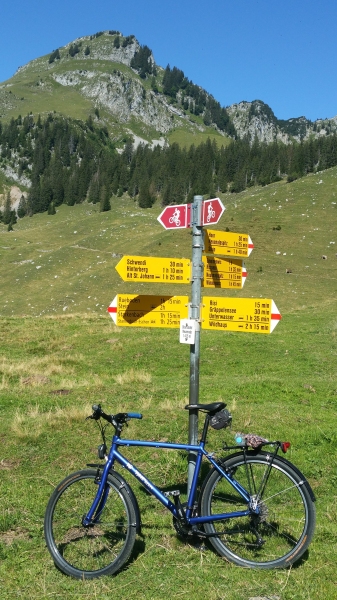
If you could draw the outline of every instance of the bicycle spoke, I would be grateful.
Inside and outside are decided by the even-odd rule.
[[[106,573],[112,573],[119,568],[128,557],[132,549],[135,537],[135,528],[130,525],[135,522],[132,506],[126,492],[122,494],[118,488],[112,485],[113,480],[108,478],[109,492],[104,506],[100,508],[99,518],[91,525],[87,526],[82,525],[83,516],[87,514],[95,496],[97,489],[95,482],[96,475],[94,471],[79,472],[78,477],[70,476],[68,485],[60,486],[60,492],[56,491],[47,509],[45,521],[46,540],[55,561],[63,571],[76,577],[90,578]]]
[[[307,546],[313,531],[314,519],[314,507],[301,479],[291,467],[275,458],[271,464],[264,454],[254,456],[250,456],[245,459],[243,454],[229,459],[227,467],[239,484],[251,494],[251,505],[247,504],[226,479],[214,470],[203,493],[202,506],[202,514],[217,514],[237,512],[251,508],[251,515],[205,524],[205,531],[212,534],[210,541],[220,554],[241,565],[268,568],[284,565]]]

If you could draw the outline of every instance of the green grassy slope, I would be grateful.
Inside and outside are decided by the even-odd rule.
[[[121,254],[191,258],[191,238],[189,230],[165,231],[156,220],[162,208],[156,204],[152,209],[140,210],[133,200],[114,198],[111,212],[101,213],[96,205],[83,204],[73,207],[61,206],[55,216],[41,214],[19,220],[13,232],[7,232],[6,226],[0,224],[0,275],[3,282],[0,291],[0,315],[5,316],[51,314],[87,311],[101,314],[117,292],[169,294],[168,285],[123,283],[114,268]],[[288,184],[282,182],[263,188],[251,189],[240,194],[221,196],[227,210],[216,228],[249,233],[256,248],[246,262],[248,278],[242,291],[227,293],[253,297],[258,296],[273,297],[281,312],[309,309],[322,310],[334,303],[337,272],[337,207],[335,194],[337,169],[331,169]],[[189,293],[185,285],[176,285],[171,288],[176,295]],[[225,292],[207,290],[207,295],[217,295]]]

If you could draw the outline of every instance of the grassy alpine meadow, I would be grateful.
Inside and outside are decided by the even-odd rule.
[[[42,215],[21,219],[10,233],[0,224],[0,319],[1,331],[0,385],[0,588],[4,599],[95,598],[180,598],[241,600],[263,598],[307,600],[335,597],[336,517],[336,416],[337,386],[336,247],[337,237],[335,196],[337,169],[333,169],[287,184],[283,182],[264,188],[253,188],[241,194],[220,196],[227,210],[216,228],[251,234],[255,249],[246,263],[249,278],[241,292],[231,292],[207,289],[202,294],[273,298],[283,317],[271,335],[201,331],[200,402],[225,401],[233,416],[232,430],[210,430],[208,448],[222,456],[224,442],[231,443],[237,430],[292,442],[287,457],[306,475],[316,495],[317,522],[315,536],[304,558],[289,570],[271,571],[245,570],[227,562],[205,544],[186,543],[178,539],[169,513],[125,473],[139,501],[143,527],[128,565],[115,576],[88,581],[73,580],[56,569],[44,543],[43,530],[44,511],[53,489],[65,476],[97,460],[97,447],[102,440],[94,421],[86,421],[93,403],[100,403],[106,412],[135,411],[143,413],[143,421],[131,421],[126,435],[156,440],[187,441],[188,417],[184,407],[189,398],[189,346],[179,343],[178,329],[117,328],[105,310],[116,293],[189,294],[187,285],[132,284],[121,281],[114,268],[122,255],[191,257],[190,231],[164,231],[156,220],[162,207],[142,210],[129,199],[114,199],[112,212],[100,213],[95,205],[61,206],[55,216]],[[187,464],[183,453],[156,449],[129,449],[124,453],[160,487],[174,489],[186,482]]]

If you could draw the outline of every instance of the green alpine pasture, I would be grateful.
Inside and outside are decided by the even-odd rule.
[[[233,430],[210,431],[209,448],[221,456],[224,442],[231,443],[236,430],[292,442],[287,456],[306,475],[316,493],[317,525],[314,540],[302,561],[286,571],[245,570],[224,561],[206,544],[185,543],[177,538],[169,514],[136,483],[131,482],[140,506],[144,531],[126,568],[114,577],[85,582],[69,579],[56,569],[44,545],[43,522],[45,507],[56,484],[68,474],[96,461],[100,434],[92,421],[85,421],[93,403],[101,403],[105,411],[142,411],[144,420],[131,423],[126,435],[162,440],[187,441],[188,418],[184,407],[189,397],[189,347],[179,343],[178,329],[116,328],[106,308],[117,293],[168,294],[184,295],[190,293],[187,285],[132,284],[121,280],[114,268],[123,254],[191,258],[190,230],[165,231],[156,220],[162,208],[156,204],[146,211],[127,198],[113,198],[111,212],[99,213],[97,205],[60,206],[56,215],[39,214],[19,220],[11,233],[0,223],[0,323],[1,331],[0,384],[0,588],[4,599],[120,598],[159,600],[163,598],[238,600],[269,598],[280,600],[310,600],[335,597],[336,523],[336,484],[337,321],[336,310],[337,247],[337,167],[287,184],[283,182],[220,197],[227,209],[216,228],[250,234],[255,249],[246,261],[248,278],[240,293],[206,289],[203,295],[273,298],[283,317],[271,335],[201,331],[200,402],[225,401],[233,415]],[[186,482],[187,458],[178,452],[131,448],[125,453],[159,486],[174,488]]]

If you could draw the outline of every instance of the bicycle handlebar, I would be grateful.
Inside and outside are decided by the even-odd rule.
[[[89,418],[96,420],[102,418],[114,426],[118,423],[126,423],[128,420],[133,418],[138,419],[142,419],[142,414],[133,412],[125,413],[119,413],[115,415],[109,414],[111,415],[105,414],[100,405],[92,405],[93,414]]]

